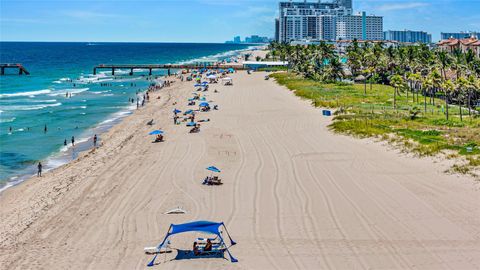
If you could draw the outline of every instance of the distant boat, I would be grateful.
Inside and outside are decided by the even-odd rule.
[[[86,46],[95,46],[99,44],[91,43],[90,42],[86,44],[88,45]]]

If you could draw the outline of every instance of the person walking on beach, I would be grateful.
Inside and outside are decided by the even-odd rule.
[[[95,133],[93,140],[94,147],[98,146],[97,145],[97,136]]]
[[[37,167],[38,169],[37,173],[37,177],[41,177],[42,175],[42,166],[41,162],[39,162]]]
[[[71,141],[73,147],[75,143],[75,141],[74,136],[72,136]]]

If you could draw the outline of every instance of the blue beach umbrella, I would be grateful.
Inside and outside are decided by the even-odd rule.
[[[208,85],[208,82],[204,81],[203,83],[202,81],[202,85]]]
[[[187,127],[194,126],[196,126],[196,122],[190,122],[186,124]]]
[[[202,87],[205,85],[201,84],[195,84],[194,87]]]
[[[176,113],[180,113],[183,111],[176,109],[175,108],[173,112]]]
[[[151,132],[150,131],[149,135],[159,135],[165,133],[163,131],[159,130],[155,130]]]
[[[228,71],[232,73],[234,73],[235,70],[233,68],[229,68]]]
[[[190,114],[193,113],[193,110],[188,110],[184,113],[186,114]]]
[[[221,172],[218,168],[214,166],[211,166],[207,168],[206,169],[213,172],[220,173]]]
[[[206,99],[207,98],[204,97],[200,98],[200,101],[205,101]]]
[[[201,107],[205,107],[209,106],[209,103],[207,102],[203,102],[198,105]]]

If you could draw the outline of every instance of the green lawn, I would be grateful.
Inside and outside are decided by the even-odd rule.
[[[445,105],[443,99],[435,98],[435,106],[427,96],[426,114],[424,110],[424,97],[420,95],[414,99],[411,93],[402,92],[401,96],[397,96],[397,109],[393,109],[394,89],[386,85],[367,85],[367,94],[364,95],[364,84],[327,84],[303,78],[292,73],[283,72],[272,74],[278,83],[295,92],[297,96],[311,100],[313,106],[337,109],[333,123],[329,126],[336,132],[345,133],[363,137],[379,137],[402,145],[407,149],[421,155],[435,155],[441,152],[445,153],[450,157],[463,156],[467,163],[453,167],[457,171],[467,173],[471,168],[480,166],[480,116],[468,117],[468,109],[463,108],[463,121],[460,120],[460,111],[458,106],[449,105],[449,120],[447,121],[445,115]],[[418,114],[412,119],[413,112]]]

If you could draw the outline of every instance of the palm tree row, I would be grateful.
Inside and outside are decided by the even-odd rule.
[[[345,80],[359,80],[364,82],[364,94],[367,95],[367,82],[372,90],[372,83],[379,83],[391,85],[394,89],[394,108],[397,108],[397,96],[406,93],[408,101],[410,93],[413,102],[419,102],[419,96],[423,95],[424,111],[427,112],[427,102],[435,106],[435,98],[443,100],[445,107],[445,114],[448,121],[449,117],[449,104],[459,105],[460,117],[463,121],[462,108],[466,107],[470,116],[474,107],[480,103],[480,59],[471,51],[463,52],[457,49],[450,53],[437,49],[431,49],[424,44],[393,47],[385,47],[383,43],[360,43],[353,41],[346,49],[344,55],[339,55],[336,51],[334,45],[323,42],[317,45],[292,45],[272,42],[269,46],[269,57],[289,62],[289,69],[310,79],[326,82],[335,82]]]

